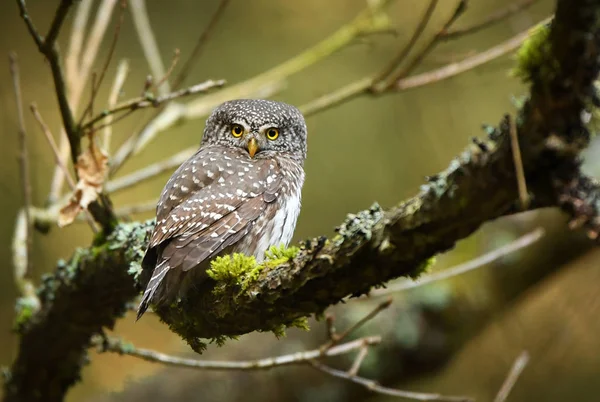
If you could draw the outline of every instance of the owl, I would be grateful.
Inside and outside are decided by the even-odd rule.
[[[184,296],[188,288],[206,281],[210,260],[219,255],[242,253],[263,261],[265,252],[272,245],[288,245],[292,237],[301,206],[301,191],[305,176],[303,168],[307,150],[307,130],[304,118],[297,108],[281,102],[253,99],[240,99],[226,102],[217,107],[207,120],[199,150],[178,168],[165,185],[156,208],[156,225],[151,236],[148,248],[142,262],[143,278],[147,283],[138,311],[137,320],[142,316],[150,304],[162,305]]]

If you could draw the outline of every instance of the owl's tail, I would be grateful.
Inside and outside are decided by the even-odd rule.
[[[159,287],[162,281],[170,269],[170,265],[166,259],[156,266],[145,290],[141,301],[137,311],[137,316],[136,321],[140,319],[147,309],[149,304],[152,300],[155,293]]]

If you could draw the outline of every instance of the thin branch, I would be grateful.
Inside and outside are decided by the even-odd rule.
[[[75,190],[76,184],[67,167],[64,163],[60,157],[59,151],[58,147],[50,130],[48,126],[47,126],[37,108],[37,104],[33,103],[30,105],[30,109],[39,125],[49,144],[54,155],[56,164],[62,169],[64,174],[67,179],[67,183],[72,191]]]
[[[509,373],[498,393],[495,398],[493,402],[505,402],[507,398],[521,374],[524,369],[529,361],[529,354],[527,351],[523,351],[517,358],[513,364]]]
[[[395,293],[424,286],[431,283],[447,279],[485,266],[509,254],[513,253],[531,245],[541,239],[545,233],[542,228],[538,228],[501,247],[459,265],[431,274],[422,276],[417,280],[403,280],[384,289],[377,289],[369,293],[369,297],[377,297],[388,296]],[[351,300],[365,300],[363,299],[348,299]]]
[[[48,126],[47,126],[37,108],[36,104],[34,102],[29,106],[32,112],[48,142],[54,155],[57,166],[61,167],[66,178],[71,191],[75,191],[76,187],[75,179],[74,180],[60,156],[58,147]],[[87,222],[94,233],[98,233],[98,229],[95,224],[93,218],[88,210],[85,210],[85,214]]]
[[[310,361],[310,365],[314,368],[329,375],[355,383],[362,386],[371,391],[379,394],[421,401],[457,402],[466,402],[473,401],[473,399],[465,396],[445,396],[440,394],[415,392],[402,390],[381,386],[378,382],[354,375],[348,373],[348,372],[332,368],[326,365],[316,361]]]
[[[398,91],[414,88],[447,79],[480,66],[505,55],[517,49],[530,36],[530,30],[526,30],[505,41],[500,44],[455,63],[421,74],[405,78],[398,81],[392,89]],[[535,25],[547,24],[552,17],[548,17]]]
[[[92,68],[97,57],[100,46],[110,23],[113,11],[117,3],[117,0],[103,0],[97,12],[95,21],[85,45],[85,51],[82,57],[81,64],[78,77],[70,82],[71,85],[69,97],[72,103],[72,107],[76,109],[86,84]]]
[[[109,110],[114,108],[118,100],[129,71],[129,62],[126,60],[122,60],[117,67],[117,71],[109,96],[107,106]],[[112,135],[112,124],[114,115],[110,114],[106,120],[106,126],[104,129],[103,148],[108,153],[110,148],[110,144]]]
[[[111,120],[97,126],[89,129],[86,134],[97,131],[105,129],[108,127],[112,127],[113,126],[118,122],[125,119],[129,116],[133,114],[137,109],[131,109],[133,110],[128,110],[123,113],[115,118],[111,119]]]
[[[121,206],[114,211],[116,215],[121,218],[127,217],[134,214],[142,213],[156,210],[158,200],[154,199],[152,200],[130,205]],[[137,307],[139,303],[134,307],[137,312]]]
[[[80,139],[75,124],[73,116],[67,97],[67,92],[65,80],[58,50],[55,42],[67,14],[74,0],[61,0],[50,29],[46,39],[40,44],[40,38],[28,16],[28,14],[24,0],[17,0],[23,18],[27,24],[40,52],[45,55],[50,65],[55,86],[55,90],[59,105],[64,127],[68,138],[71,150],[71,158],[74,164],[81,150]]]
[[[354,42],[365,34],[389,30],[389,20],[382,17],[386,8],[393,0],[380,0],[367,7],[351,21],[341,27],[331,35],[314,46],[286,61],[256,76],[211,95],[190,102],[185,105],[170,104],[139,132],[124,143],[114,156],[111,166],[112,175],[133,155],[137,154],[161,132],[184,119],[197,119],[207,116],[213,108],[225,101],[237,98],[252,97],[266,98],[272,96],[284,86],[285,81],[288,77],[301,71],[337,52]]]
[[[39,34],[35,26],[28,13],[26,5],[24,0],[17,0],[17,5],[18,5],[21,18],[23,19],[27,27],[29,32],[37,46],[41,49],[44,44],[44,40]]]
[[[520,202],[522,210],[526,210],[528,207],[530,202],[522,160],[520,149],[516,122],[516,118],[512,118],[507,115],[508,124],[510,128],[509,132],[514,165],[515,169]]]
[[[424,47],[412,60],[407,67],[403,68],[391,75],[381,82],[373,82],[372,90],[376,92],[382,92],[394,86],[395,82],[406,77],[410,74],[422,63],[425,58],[441,41],[442,36],[458,19],[465,11],[467,6],[467,0],[459,0],[458,4],[451,15],[446,21],[441,28],[430,40]]]
[[[326,329],[327,337],[331,342],[335,341],[336,334],[336,330],[334,325],[335,319],[335,317],[331,314],[327,314],[325,324],[326,322]]]
[[[192,155],[197,151],[197,147],[190,147],[168,158],[145,167],[125,176],[109,181],[105,187],[106,192],[113,193],[137,185],[144,181],[152,178],[166,171],[172,170],[179,166]]]
[[[159,87],[170,78],[170,77],[179,61],[180,55],[180,51],[177,47],[174,51],[174,54],[170,65],[168,69],[162,78],[158,79],[160,80],[154,84],[153,85],[158,88]]]
[[[506,41],[482,52],[466,58],[458,62],[454,63],[420,74],[401,79],[395,83],[395,86],[382,94],[388,94],[415,88],[438,82],[452,77],[480,66],[504,55],[518,48],[529,35],[530,31],[526,30]],[[372,77],[365,77],[322,96],[308,103],[301,106],[300,109],[305,116],[316,114],[355,98],[355,97],[368,94],[378,95],[369,91],[373,81]],[[540,23],[548,22],[548,18]]]
[[[146,59],[149,65],[152,76],[157,79],[165,76],[165,69],[151,25],[149,21],[145,0],[129,0],[131,6],[134,25]],[[171,90],[168,80],[157,87],[159,95],[168,94]]]
[[[373,81],[376,83],[384,80],[403,62],[421,36],[432,16],[438,4],[438,0],[430,0],[429,4],[423,15],[412,36],[406,45],[388,65],[381,73],[376,76]]]
[[[93,105],[95,98],[104,78],[113,56],[120,33],[123,24],[126,6],[127,5],[126,0],[121,0],[120,5],[121,3],[119,17],[115,26],[115,29],[112,40],[110,44],[107,56],[104,64],[100,71],[100,75],[98,76],[97,80],[93,80],[92,84],[91,93],[92,93],[90,101],[88,105],[84,110],[78,126],[81,126],[83,121],[88,113],[93,116]]]
[[[23,200],[26,232],[25,239],[25,251],[24,255],[25,261],[23,265],[23,271],[15,274],[16,278],[21,279],[27,279],[31,273],[32,267],[31,255],[32,239],[32,219],[29,211],[32,205],[32,194],[30,178],[29,158],[27,144],[27,137],[25,125],[22,94],[20,80],[20,73],[18,61],[16,53],[11,52],[9,56],[9,63],[13,84],[17,113],[19,144],[19,162],[21,178]]]
[[[179,73],[172,82],[173,89],[176,89],[184,82],[192,68],[198,61],[206,45],[218,22],[222,16],[227,6],[230,2],[230,0],[220,0],[220,1],[216,10],[212,16],[208,24],[201,34],[190,55],[183,65]]]
[[[79,59],[80,55],[86,28],[90,13],[93,0],[81,0],[76,11],[70,36],[69,47],[65,60],[66,76],[69,78],[79,76]]]
[[[262,359],[246,361],[211,361],[176,357],[158,352],[146,349],[137,348],[130,344],[124,344],[122,341],[113,339],[99,339],[95,342],[100,348],[100,352],[111,352],[136,357],[151,362],[160,363],[171,366],[197,369],[204,370],[265,370],[288,365],[306,364],[312,360],[320,358],[342,355],[361,348],[367,345],[372,346],[380,343],[381,338],[377,336],[372,336],[359,339],[332,347],[326,350],[318,349]]]
[[[511,3],[505,8],[496,11],[485,18],[483,20],[464,28],[456,28],[443,33],[441,39],[446,40],[456,39],[460,37],[478,32],[506,19],[507,18],[533,5],[538,0],[524,0],[517,3]]]
[[[356,376],[357,375],[364,360],[367,357],[369,349],[368,346],[364,345],[359,350],[359,352],[356,357],[351,367],[348,371],[348,374],[352,376]]]
[[[92,128],[94,124],[106,118],[111,115],[124,111],[131,111],[149,107],[157,107],[166,102],[168,102],[181,97],[198,94],[205,93],[213,89],[222,87],[227,82],[224,80],[209,80],[193,86],[155,97],[148,91],[146,95],[126,101],[118,105],[111,109],[102,111],[99,115],[93,118],[82,126],[82,132]]]
[[[62,0],[59,5],[55,13],[55,16],[52,23],[48,33],[44,40],[44,46],[48,52],[51,47],[53,47],[62,27],[64,21],[67,15],[70,8],[73,4],[75,0]]]
[[[350,334],[351,334],[358,329],[363,326],[369,321],[375,317],[381,312],[386,309],[390,306],[392,302],[391,298],[387,299],[389,300],[384,301],[377,305],[374,309],[361,319],[348,328],[343,333],[338,335],[333,329],[332,326],[329,330],[329,341],[325,343],[322,347],[323,349],[327,349],[337,344],[343,340],[348,338]]]
[[[68,75],[68,100],[73,114],[77,113],[81,103],[81,99],[89,77],[93,65],[96,59],[100,45],[105,35],[108,26],[111,20],[112,13],[116,4],[117,0],[102,0],[102,1],[96,13],[96,17],[94,23],[84,47],[85,50],[81,59],[81,64],[78,69],[78,76]],[[48,199],[51,200],[57,200],[62,190],[64,178],[62,169],[57,165],[55,169],[51,186],[51,190]],[[67,137],[63,131],[60,135],[60,151],[61,159],[66,165],[69,149],[69,142]]]

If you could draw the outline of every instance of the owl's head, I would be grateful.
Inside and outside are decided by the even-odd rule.
[[[218,145],[243,148],[254,158],[272,157],[274,153],[283,153],[301,161],[305,160],[307,145],[307,130],[304,118],[297,108],[285,103],[267,100],[253,99],[240,99],[226,102],[217,107],[208,118],[202,140],[202,145]]]

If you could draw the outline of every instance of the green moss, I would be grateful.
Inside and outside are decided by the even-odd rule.
[[[211,267],[207,272],[208,276],[217,282],[214,291],[215,294],[222,294],[227,286],[233,284],[244,288],[248,282],[257,278],[263,266],[259,265],[253,256],[249,257],[243,254],[237,253],[232,254],[215,258],[211,263]]]
[[[550,24],[539,24],[530,30],[530,35],[523,43],[517,52],[516,60],[518,64],[511,71],[511,75],[519,78],[526,82],[530,82],[536,79],[540,79],[548,81],[555,77],[559,69],[559,64],[553,54],[549,38],[550,32]]]
[[[270,331],[279,339],[282,338],[286,336],[286,326],[282,324],[280,324],[276,326]]]
[[[36,312],[39,307],[37,303],[30,298],[22,297],[17,300],[16,307],[16,315],[14,325],[15,329],[19,332],[27,325]]]
[[[280,324],[271,329],[271,332],[278,338],[282,338],[286,336],[286,330],[289,328],[298,328],[305,331],[309,331],[310,329],[308,322],[308,317],[300,317],[295,319],[290,322],[284,324]]]
[[[294,246],[287,248],[283,244],[278,246],[271,246],[265,253],[265,258],[264,265],[270,267],[274,267],[285,263],[291,260],[296,257],[300,250],[299,248]]]
[[[241,292],[245,291],[250,285],[257,280],[264,267],[272,268],[285,263],[294,258],[300,250],[298,247],[291,247],[287,248],[282,245],[278,246],[271,246],[265,253],[265,260],[260,265],[252,255],[251,257],[238,253],[215,258],[211,263],[211,267],[207,272],[208,276],[219,283],[215,287],[215,294],[221,294],[226,286],[233,284],[239,286]]]
[[[431,267],[435,264],[436,260],[436,256],[432,257],[431,257],[423,262],[417,267],[412,271],[410,272],[409,277],[412,279],[416,279],[422,275],[422,274],[427,273],[431,270]]]
[[[306,317],[299,317],[287,325],[289,327],[293,327],[298,328],[305,331],[309,331],[310,329],[308,322],[308,318]]]

